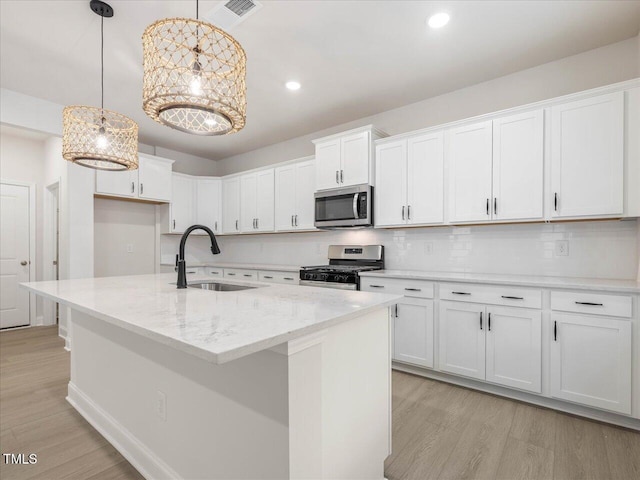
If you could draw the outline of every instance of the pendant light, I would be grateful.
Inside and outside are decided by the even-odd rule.
[[[237,132],[244,127],[246,119],[246,56],[242,47],[232,36],[211,24],[199,20],[198,1],[196,0],[196,19],[178,18],[162,19],[148,26],[143,35],[143,108],[147,115],[159,123],[184,132],[199,135],[222,135]]]
[[[132,170],[138,168],[138,126],[133,120],[119,113],[104,109],[104,18],[113,16],[114,12],[111,6],[99,0],[90,0],[91,10],[101,17],[101,107],[79,106],[68,106],[63,111],[63,157],[67,160],[82,166],[96,169],[117,171],[122,170]]]

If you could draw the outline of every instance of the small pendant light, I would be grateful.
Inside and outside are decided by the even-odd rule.
[[[68,106],[63,111],[63,157],[67,160],[82,166],[96,169],[117,171],[122,170],[132,170],[138,168],[138,126],[133,120],[119,113],[104,109],[104,18],[113,16],[114,12],[111,6],[99,0],[90,0],[90,9],[101,17],[101,107],[79,106]]]
[[[160,123],[184,132],[200,135],[222,135],[237,132],[244,127],[246,120],[246,56],[242,47],[232,36],[211,24],[199,20],[198,4],[196,0],[196,19],[174,18],[160,20],[148,26],[143,35],[143,109],[149,117]]]

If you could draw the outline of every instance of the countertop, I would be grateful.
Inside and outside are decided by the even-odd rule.
[[[544,276],[510,275],[476,273],[432,272],[405,270],[380,270],[359,273],[361,277],[393,278],[447,282],[476,283],[518,286],[599,291],[605,291],[636,294],[640,293],[640,283],[634,280],[583,278]]]
[[[230,263],[222,262],[220,263],[187,263],[187,268],[198,268],[202,267],[221,268],[246,269],[253,270],[263,270],[287,272],[298,272],[301,268],[300,266],[290,265],[265,264],[251,263]],[[175,267],[175,262],[162,262],[161,265],[166,266]]]
[[[177,290],[175,273],[161,274],[35,282],[20,284],[30,291],[56,301],[109,323],[194,355],[216,364],[222,364],[332,326],[369,312],[395,304],[403,296],[302,286],[220,281],[226,283],[253,285],[259,288],[240,291],[218,292],[190,288]],[[188,281],[193,282],[199,278],[211,281],[210,277],[194,275]]]

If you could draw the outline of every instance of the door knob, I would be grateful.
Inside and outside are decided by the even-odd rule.
[[[23,266],[25,266],[29,263],[26,261],[22,261],[19,263]]]

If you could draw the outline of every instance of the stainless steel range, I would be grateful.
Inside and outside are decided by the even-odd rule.
[[[304,285],[351,290],[360,290],[359,272],[384,269],[384,247],[380,245],[330,245],[328,251],[329,265],[303,267],[300,271],[300,285]]]

